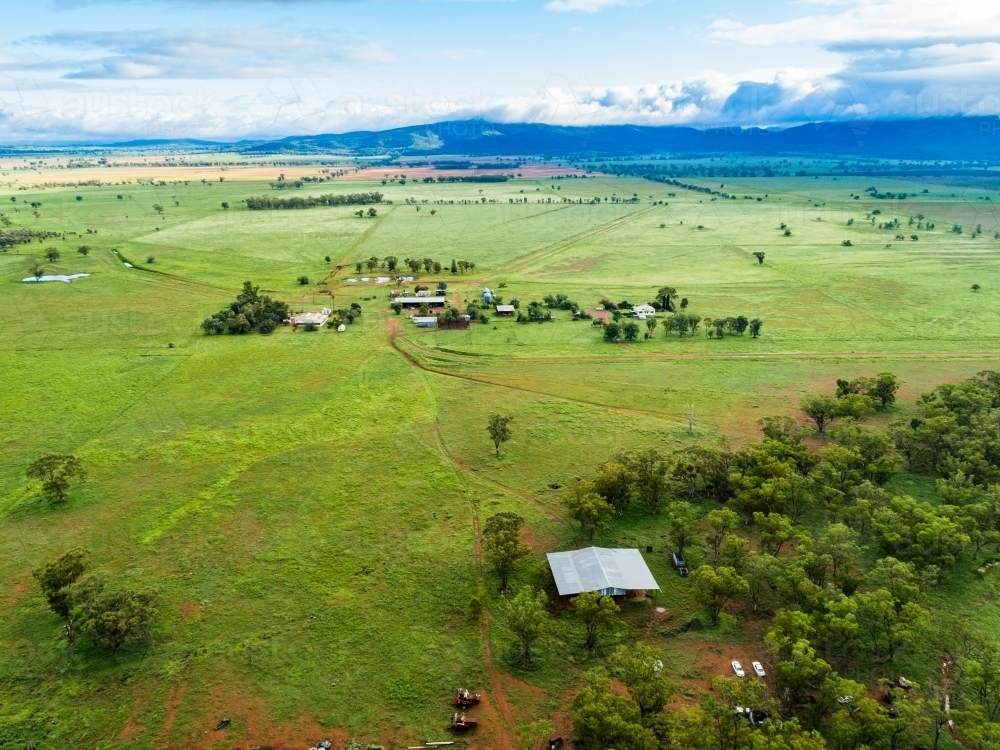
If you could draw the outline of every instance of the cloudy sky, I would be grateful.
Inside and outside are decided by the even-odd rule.
[[[614,123],[767,126],[841,119],[1000,114],[1000,4],[981,0],[742,0],[295,0],[40,0],[6,5],[0,27],[0,143],[174,137],[214,139],[255,138],[391,127],[465,117],[580,125]]]

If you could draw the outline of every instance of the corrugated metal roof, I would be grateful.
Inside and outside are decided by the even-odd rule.
[[[638,549],[612,549],[591,547],[585,549],[547,554],[548,561],[560,595],[574,595],[584,591],[599,591],[612,588],[631,590],[659,590],[658,586]]]

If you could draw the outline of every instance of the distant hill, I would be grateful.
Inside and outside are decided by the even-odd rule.
[[[1000,117],[957,117],[918,120],[812,123],[786,129],[662,127],[624,125],[576,127],[521,123],[496,123],[480,120],[452,121],[380,131],[366,131],[310,136],[297,136],[241,147],[242,152],[253,154],[291,154],[334,153],[395,156],[408,155],[459,154],[470,156],[505,156],[532,155],[550,157],[577,155],[623,156],[663,152],[681,155],[736,153],[761,156],[778,156],[788,154],[891,158],[926,160],[1000,160]]]
[[[231,144],[224,142],[210,141],[195,139],[184,138],[182,139],[140,139],[104,144],[105,147],[112,148],[140,148],[163,147],[170,147],[174,148],[188,146],[192,146],[210,148],[215,148],[224,147]]]

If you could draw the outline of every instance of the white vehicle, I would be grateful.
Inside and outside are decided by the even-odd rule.
[[[739,661],[734,660],[730,663],[736,676],[741,678],[745,676],[745,672],[742,667]]]
[[[755,673],[759,677],[765,677],[766,673],[762,665],[759,661],[752,661],[752,667]]]

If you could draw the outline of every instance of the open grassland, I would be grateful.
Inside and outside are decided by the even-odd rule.
[[[566,486],[619,449],[654,445],[666,450],[699,442],[753,442],[760,416],[795,413],[802,394],[832,391],[834,380],[892,370],[903,384],[893,418],[907,416],[920,392],[1000,365],[999,219],[981,186],[879,180],[878,188],[916,196],[901,203],[864,196],[872,178],[748,178],[725,184],[735,201],[655,183],[602,176],[556,180],[546,174],[502,183],[398,184],[356,178],[304,187],[293,194],[382,190],[387,199],[375,218],[357,218],[350,206],[250,213],[240,201],[269,192],[269,175],[231,170],[225,182],[182,182],[168,169],[129,167],[128,177],[155,183],[0,191],[0,210],[15,227],[58,234],[0,253],[0,701],[0,748],[43,747],[308,747],[324,736],[361,736],[402,745],[443,738],[450,690],[479,686],[489,696],[474,746],[510,747],[514,722],[552,714],[567,733],[566,706],[587,665],[576,622],[564,615],[530,671],[510,665],[511,636],[489,613],[496,601],[496,580],[477,563],[477,519],[511,509],[526,517],[534,556],[514,581],[545,586],[544,552],[583,543],[561,505]],[[558,310],[552,323],[522,325],[502,319],[461,331],[420,331],[388,310],[387,287],[355,281],[354,264],[373,256],[435,258],[447,271],[418,277],[421,282],[447,281],[453,299],[474,299],[485,284],[523,302],[560,291],[590,310],[604,297],[638,304],[670,284],[699,316],[757,316],[765,321],[761,338],[654,335],[629,346],[603,343],[599,330]],[[160,612],[150,645],[108,656],[82,643],[69,650],[30,573],[35,567],[74,546],[89,548],[96,566],[158,591]],[[703,684],[710,665],[759,657],[763,623],[678,636],[676,631],[697,609],[686,583],[671,572],[662,518],[636,515],[619,519],[599,535],[597,543],[655,549],[647,558],[670,616],[658,620],[644,603],[625,612],[632,632],[666,647],[687,690]],[[197,325],[228,302],[247,278],[302,311],[359,302],[364,314],[344,332],[205,337]],[[48,505],[24,476],[27,463],[47,452],[74,453],[84,461],[90,478],[64,505]],[[961,569],[950,603],[993,633],[1000,629],[992,583]],[[514,437],[497,460],[483,428],[489,411],[514,413]],[[71,284],[22,284],[33,257],[50,272],[93,274]],[[452,257],[477,263],[469,275],[447,273]],[[877,229],[866,216],[877,207],[877,223],[899,218],[900,230]],[[937,226],[929,232],[906,225],[919,212]],[[933,492],[933,484],[913,477],[909,493]],[[233,719],[224,734],[210,730],[222,715]],[[694,547],[688,557],[697,566],[707,553]],[[49,246],[62,254],[56,262],[43,261]]]

